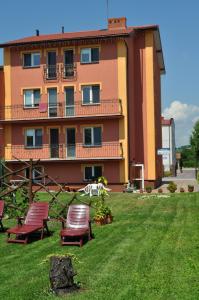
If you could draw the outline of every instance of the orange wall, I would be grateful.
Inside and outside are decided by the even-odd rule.
[[[157,154],[157,150],[162,148],[162,139],[161,112],[161,87],[160,72],[158,64],[158,58],[156,53],[154,50],[154,71],[155,91],[154,90],[155,97],[155,118],[156,138],[156,178],[159,179],[162,177],[163,173],[163,167],[162,160],[162,156],[158,155]]]
[[[4,77],[4,73],[3,68],[0,68],[0,106],[4,105],[5,95],[5,88]]]
[[[39,128],[43,127],[44,128],[43,135],[44,133],[43,140],[43,144],[49,144],[49,135],[47,132],[47,127],[53,128],[59,126],[60,130],[60,143],[65,143],[65,135],[64,126],[72,126],[76,127],[76,142],[78,143],[82,143],[83,141],[83,133],[82,126],[90,126],[95,125],[97,124],[102,125],[102,141],[105,142],[109,142],[118,141],[119,139],[119,123],[117,119],[112,119],[114,120],[110,120],[86,121],[72,122],[64,121],[63,120],[61,124],[57,123],[51,123],[47,122],[43,123],[27,123],[21,124],[19,123],[15,124],[14,129],[12,132],[12,144],[15,145],[24,145],[24,142],[25,138],[23,134],[23,129],[28,127],[32,127],[32,128],[36,127]]]
[[[4,75],[3,68],[0,68],[0,116],[3,117],[3,113],[2,106],[4,106],[5,96]],[[0,121],[0,158],[4,156],[4,152],[3,148],[1,148],[4,143],[4,131],[3,126]]]
[[[57,181],[61,183],[70,184],[83,184],[83,175],[84,177],[82,165],[88,165],[86,162],[82,162],[82,164],[78,162],[66,162],[60,161],[62,162],[51,162],[49,163],[45,162],[41,162],[40,166],[44,166],[45,173],[46,173],[54,178],[57,176]],[[103,176],[105,176],[110,184],[119,182],[119,162],[115,161],[102,162],[98,161],[93,161],[89,163],[89,165],[102,165],[103,165]],[[20,168],[19,164],[8,164],[8,165],[11,169],[16,170]],[[59,170],[59,172],[56,171]]]
[[[147,142],[145,138],[146,126],[146,112],[145,89],[144,87],[146,83],[144,73],[145,58],[144,54],[145,42],[145,37],[143,32],[134,36],[133,38],[128,40],[129,65],[128,70],[128,87],[129,109],[129,122],[130,154],[130,161],[134,161],[137,163],[144,163],[145,179],[147,175]],[[131,167],[131,176],[135,177],[134,176],[134,171]]]
[[[128,51],[129,55],[128,62],[128,76],[129,122],[129,149],[130,161],[135,160],[136,163],[144,163],[145,180],[148,180],[148,170],[150,159],[148,156],[147,150],[150,145],[150,141],[147,135],[147,128],[148,124],[147,117],[147,90],[146,90],[148,82],[146,80],[146,60],[145,37],[145,33],[143,32],[136,35],[136,33],[133,38],[127,38]],[[161,157],[157,155],[157,149],[161,148],[161,99],[160,78],[160,74],[156,52],[154,48],[153,57],[154,78],[150,78],[154,81],[154,99],[155,117],[154,115],[155,123],[155,163],[155,180],[160,179],[162,174],[162,162]],[[132,168],[131,170],[131,176],[134,176]]]
[[[72,86],[75,83],[76,87],[75,101],[81,100],[81,94],[79,90],[79,84],[81,83],[102,82],[101,99],[113,99],[118,97],[117,86],[117,47],[115,43],[102,43],[100,46],[100,60],[99,64],[90,64],[84,65],[80,64],[80,53],[79,47],[75,46],[75,60],[77,63],[77,80],[71,82]],[[12,104],[23,104],[23,97],[21,94],[21,88],[32,87],[42,87],[43,92],[41,100],[43,102],[47,101],[47,96],[44,91],[44,87],[53,86],[58,86],[60,90],[58,97],[59,101],[64,101],[64,94],[62,91],[61,86],[65,84],[69,85],[70,81],[61,82],[60,80],[57,82],[50,81],[46,84],[43,79],[43,67],[46,63],[46,59],[44,55],[44,48],[42,51],[41,64],[40,68],[35,68],[23,69],[22,64],[22,57],[19,50],[13,48],[11,52],[11,75],[12,89],[11,93],[12,97]],[[63,56],[61,53],[61,48],[58,48],[58,55],[57,62],[63,63]],[[34,51],[38,51],[35,48]]]
[[[147,118],[146,65],[145,32],[139,32],[126,39],[128,50],[128,111],[129,133],[129,162],[135,160],[136,163],[144,163],[145,169],[145,178],[147,181],[148,171],[148,164],[149,160],[147,152],[149,145],[149,141],[147,135]],[[101,99],[111,99],[118,98],[118,75],[117,52],[117,43],[112,41],[100,44],[100,64],[80,65],[80,54],[79,47],[75,45],[75,60],[77,64],[77,80],[72,81],[71,84],[76,86],[75,101],[81,101],[80,83],[101,83],[102,87],[101,92]],[[69,85],[70,81],[61,81],[55,82],[49,81],[47,84],[43,79],[43,67],[46,62],[44,55],[44,49],[42,49],[41,68],[27,69],[22,69],[22,57],[19,50],[13,48],[11,52],[11,80],[12,84],[11,97],[12,104],[23,104],[23,97],[21,94],[21,88],[41,87],[42,91],[41,102],[47,102],[47,96],[45,92],[45,87],[57,86],[59,88],[58,101],[64,101],[64,94],[61,87],[66,84]],[[81,125],[88,124],[103,124],[103,141],[111,142],[119,140],[119,119],[102,119],[95,121],[65,121],[53,123],[49,121],[44,123],[28,123],[28,126],[45,126],[43,143],[49,144],[46,126],[60,126],[60,143],[65,143],[65,135],[63,129],[65,125],[77,126],[77,135],[76,133],[77,142],[82,142]],[[155,149],[161,148],[161,119],[160,121],[161,108],[160,75],[156,53],[153,53],[154,83],[155,119]],[[23,127],[27,125],[24,122],[24,125],[20,124],[15,125],[15,129],[12,133],[12,143],[15,145],[24,145]],[[155,154],[156,161],[155,164],[155,179],[159,179],[161,172],[161,158]],[[63,63],[63,58],[61,52],[61,48],[58,48],[58,63]],[[115,172],[111,176],[115,177]]]

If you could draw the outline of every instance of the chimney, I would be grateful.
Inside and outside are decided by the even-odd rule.
[[[39,31],[40,30],[36,29],[36,36],[39,36]]]
[[[109,18],[108,21],[108,30],[126,29],[127,28],[126,23],[127,20],[126,17],[121,17],[119,18]]]
[[[62,26],[62,33],[64,33],[64,26]]]

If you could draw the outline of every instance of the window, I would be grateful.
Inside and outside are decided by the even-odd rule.
[[[56,79],[57,77],[57,67],[56,62],[57,64],[56,60],[57,61],[56,55],[57,55],[56,51],[49,51],[47,54],[47,78],[45,79]]]
[[[101,134],[101,127],[92,127],[90,128],[84,128],[84,145],[87,146],[101,146],[101,139],[102,141]]]
[[[42,129],[27,129],[25,132],[25,143],[26,147],[34,148],[38,147],[42,147]]]
[[[75,115],[74,98],[74,87],[66,87],[65,90],[66,112],[66,116],[73,116]]]
[[[37,53],[24,53],[23,58],[24,58],[23,61],[23,66],[26,67],[35,67],[40,66],[40,54],[39,52]]]
[[[99,104],[100,102],[100,86],[98,85],[93,85],[89,86],[82,86],[82,103],[85,104]]]
[[[32,108],[37,107],[39,106],[40,98],[40,89],[35,89],[33,90],[24,90],[24,107],[28,108]]]
[[[86,63],[84,64],[90,63],[94,63],[99,62],[99,48],[84,48],[82,49],[81,50],[81,63]]]
[[[92,180],[97,179],[97,178],[102,176],[102,166],[86,166],[84,169],[84,180]]]
[[[44,174],[44,167],[42,166],[36,166],[38,167],[34,167],[34,169],[32,171],[32,176],[33,182],[41,182],[43,181],[42,174],[43,172]],[[28,167],[26,170],[25,168],[25,177],[27,178],[31,177],[29,176],[30,172],[29,168]]]
[[[58,111],[57,94],[57,88],[49,88],[48,91],[48,99],[49,113],[49,117],[57,117]]]

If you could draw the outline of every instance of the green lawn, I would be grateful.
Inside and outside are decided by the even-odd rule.
[[[199,193],[173,195],[169,198],[143,198],[130,194],[111,194],[107,202],[112,208],[115,218],[112,224],[100,227],[93,225],[93,231],[96,238],[81,248],[75,247],[60,247],[59,242],[59,234],[60,224],[50,223],[50,229],[54,231],[52,236],[27,245],[9,244],[5,243],[5,235],[0,233],[0,299],[4,300],[11,299],[16,300],[59,299],[53,295],[49,294],[49,281],[48,276],[49,264],[39,264],[48,254],[55,253],[63,254],[69,252],[75,254],[81,263],[75,263],[75,268],[78,273],[76,280],[81,282],[82,288],[81,292],[66,297],[67,299],[104,300],[121,299],[125,300],[134,299],[163,299],[168,300],[173,299],[186,300],[199,299]],[[10,226],[14,221],[6,221],[5,225]]]

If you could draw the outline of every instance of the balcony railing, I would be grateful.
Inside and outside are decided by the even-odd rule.
[[[74,80],[77,76],[76,63],[72,63],[74,64],[69,64],[61,65],[61,75],[62,79],[67,80]]]
[[[40,147],[34,148],[27,148],[22,145],[18,145],[6,146],[4,149],[4,156],[6,161],[14,160],[17,158],[23,160],[35,159],[48,160],[53,160],[57,159],[62,160],[69,160],[102,159],[119,159],[123,157],[122,144],[118,142],[104,142],[100,145],[88,147],[81,143],[77,143],[72,145],[58,144],[60,145],[48,145],[46,144]]]
[[[57,80],[59,76],[59,66],[57,65],[48,65],[44,66],[44,76],[45,80]]]
[[[109,100],[100,100],[100,104],[93,104],[85,105],[79,101],[74,103],[74,105],[67,105],[63,102],[59,102],[55,104],[48,105],[48,103],[41,103],[36,107],[25,107],[22,105],[15,105],[0,107],[0,121],[7,120],[5,121],[14,120],[22,120],[41,119],[64,118],[85,117],[89,117],[117,115],[122,115],[122,105],[120,100],[116,99],[111,99]]]
[[[60,76],[63,81],[68,80],[75,80],[77,76],[76,62],[72,64],[65,64],[48,65],[44,65],[43,70],[44,79],[45,81],[56,80],[60,79]]]

